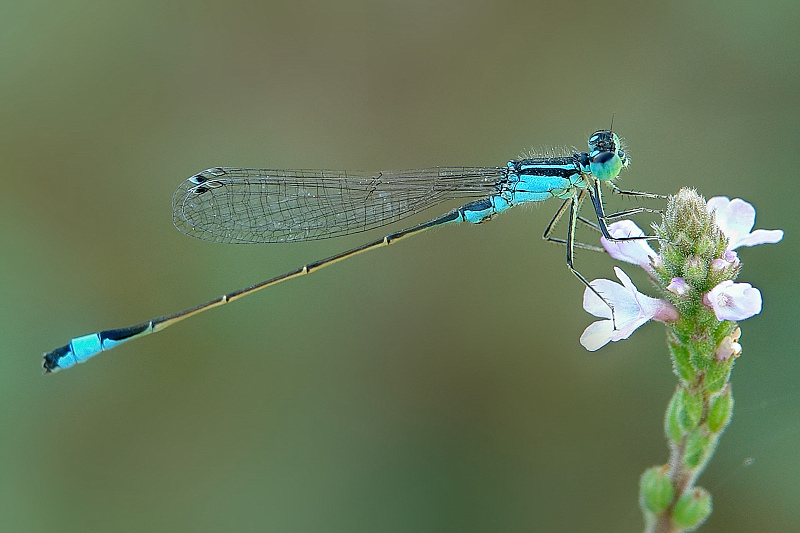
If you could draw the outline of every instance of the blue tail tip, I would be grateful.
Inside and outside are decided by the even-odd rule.
[[[74,361],[74,357],[71,353],[71,345],[67,344],[52,351],[44,354],[43,366],[45,374],[49,374],[72,365],[66,364],[65,363],[71,356]]]

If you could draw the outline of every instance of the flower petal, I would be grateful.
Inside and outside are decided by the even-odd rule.
[[[741,246],[753,246],[758,244],[779,242],[783,237],[783,230],[758,230],[751,232],[755,222],[756,211],[752,205],[745,201],[738,198],[731,200],[727,197],[721,196],[712,198],[707,203],[707,209],[711,212],[715,212],[715,220],[718,227],[729,239],[728,249],[732,250]]]
[[[611,310],[606,302],[605,302],[593,291],[587,287],[584,292],[583,303],[584,310],[597,317],[610,319],[612,315]],[[589,284],[608,300],[615,300],[624,298],[627,293],[623,287],[613,281],[604,279],[598,279],[593,281]]]
[[[611,241],[601,236],[601,242],[603,246],[612,258],[638,265],[647,270],[651,270],[650,266],[651,258],[657,256],[656,252],[653,250],[645,239],[626,241]],[[646,235],[632,220],[621,220],[608,226],[609,234],[615,238],[638,237]]]
[[[629,338],[632,333],[641,326],[652,318],[650,315],[643,313],[632,319],[618,325],[617,329],[612,334],[611,340],[615,342]]]
[[[589,325],[584,331],[580,338],[580,344],[589,351],[595,351],[602,347],[612,340],[611,337],[614,331],[612,321],[610,320],[597,321]]]
[[[776,243],[782,240],[784,234],[784,230],[767,230],[759,229],[752,232],[748,235],[739,239],[736,245],[737,247],[744,246],[752,246],[767,243]]]
[[[660,299],[651,297],[639,292],[629,277],[619,267],[614,267],[615,273],[629,292],[631,296],[635,301],[636,313],[637,317],[646,316],[648,320],[652,318],[658,318],[663,321],[671,321],[677,319],[677,312],[672,305],[665,301]],[[630,310],[628,315],[632,321],[634,312]],[[615,304],[615,311],[617,309]]]

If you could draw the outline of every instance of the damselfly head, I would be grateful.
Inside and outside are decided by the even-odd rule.
[[[622,142],[618,136],[613,132],[609,130],[600,130],[591,135],[588,141],[589,151],[590,168],[593,175],[600,180],[608,181],[616,178],[621,170],[629,165],[630,161],[622,146]]]

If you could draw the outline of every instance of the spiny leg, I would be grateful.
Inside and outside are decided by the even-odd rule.
[[[566,250],[566,262],[568,267],[574,275],[604,303],[608,306],[611,311],[611,317],[614,330],[616,330],[615,314],[615,310],[613,305],[601,295],[599,291],[593,287],[590,283],[574,266],[574,246],[575,248],[574,234],[578,219],[578,213],[586,191],[581,191],[577,197],[574,197],[569,200],[570,212],[570,216],[567,235]]]
[[[567,240],[559,238],[551,237],[556,225],[573,201],[572,197],[563,202],[561,206],[556,212],[547,226],[542,236],[543,239],[549,242],[565,245],[567,244]],[[574,242],[574,246],[580,248],[602,253],[606,252],[603,248],[593,245],[578,242]],[[601,230],[597,223],[578,215],[577,220],[597,231]],[[582,203],[583,199],[582,196],[578,201]],[[583,196],[583,191],[580,195]]]
[[[612,183],[612,193],[623,196],[628,196],[637,198],[660,199],[664,200],[669,198],[666,196],[653,193],[620,189],[617,185]],[[661,214],[664,210],[647,208],[641,207],[631,209],[612,214],[605,215],[605,220],[610,220],[644,212]]]
[[[619,212],[605,215],[604,218],[607,221],[625,217],[641,213],[651,213],[660,214],[664,211],[659,209],[654,209],[642,207],[634,208]]]
[[[668,199],[668,196],[653,193],[620,189],[617,185],[611,183],[612,192],[619,195],[655,199],[661,199],[663,200]]]

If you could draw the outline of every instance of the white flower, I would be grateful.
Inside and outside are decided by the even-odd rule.
[[[704,296],[703,301],[707,306],[713,309],[718,320],[730,320],[737,321],[749,318],[761,312],[762,304],[761,292],[747,283],[735,283],[730,280],[725,280],[716,286]]]
[[[729,240],[728,250],[733,250],[741,246],[753,246],[758,244],[779,242],[783,237],[784,232],[780,230],[760,230],[751,231],[755,223],[756,211],[750,203],[738,198],[732,200],[724,196],[710,198],[707,203],[708,212],[716,212],[715,217],[716,224]]]
[[[595,351],[609,342],[615,342],[628,338],[639,326],[652,319],[667,322],[679,319],[677,310],[666,301],[646,296],[638,291],[628,276],[620,269],[615,267],[615,272],[622,285],[607,279],[598,279],[589,283],[615,308],[612,322],[612,312],[608,305],[587,287],[584,293],[583,306],[586,311],[605,320],[596,321],[587,327],[579,339],[581,343],[588,351]]]

